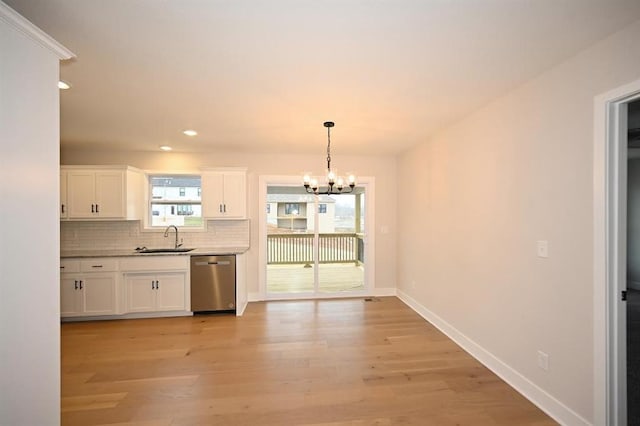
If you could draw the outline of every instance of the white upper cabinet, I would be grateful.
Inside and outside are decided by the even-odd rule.
[[[66,166],[63,171],[66,175],[66,194],[61,184],[61,199],[66,199],[64,210],[66,214],[61,214],[61,218],[76,219],[141,219],[142,207],[144,178],[142,172],[130,167],[116,167],[94,168],[90,166]]]
[[[246,219],[246,202],[247,196],[246,173],[246,169],[232,168],[226,168],[224,169],[214,169],[204,170],[202,174],[202,202],[203,216],[207,218],[216,219]]]

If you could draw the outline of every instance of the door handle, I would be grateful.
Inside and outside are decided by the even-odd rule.
[[[91,212],[94,213],[95,213],[95,211],[94,204],[91,204]]]
[[[83,282],[81,279],[79,282],[79,289],[82,290],[83,288]]]
[[[74,286],[75,290],[78,290],[78,282],[76,279],[74,282]]]

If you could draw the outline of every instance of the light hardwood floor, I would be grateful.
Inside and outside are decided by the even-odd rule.
[[[556,424],[541,411],[476,361],[395,297],[367,300],[359,299],[250,303],[243,317],[220,315],[154,319],[69,323],[62,324],[62,425],[86,425],[104,424],[151,425],[519,425],[543,425]]]

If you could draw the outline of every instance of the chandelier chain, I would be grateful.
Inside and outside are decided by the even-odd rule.
[[[327,155],[327,168],[329,172],[331,169],[331,164],[330,166],[331,161],[330,146],[331,141],[330,138],[330,127],[327,127],[328,136]]]

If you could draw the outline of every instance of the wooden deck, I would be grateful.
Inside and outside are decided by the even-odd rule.
[[[314,267],[304,267],[304,265],[267,265],[267,292],[272,294],[281,293],[304,293],[313,291],[314,271]],[[319,264],[319,292],[332,292],[336,293],[361,290],[364,290],[364,267],[351,264]]]
[[[62,324],[62,425],[99,425],[233,425],[269,426],[294,425],[492,425],[554,425],[554,421],[396,298],[390,297],[367,302],[362,299],[343,299],[250,303],[243,317],[224,315],[69,323]]]

